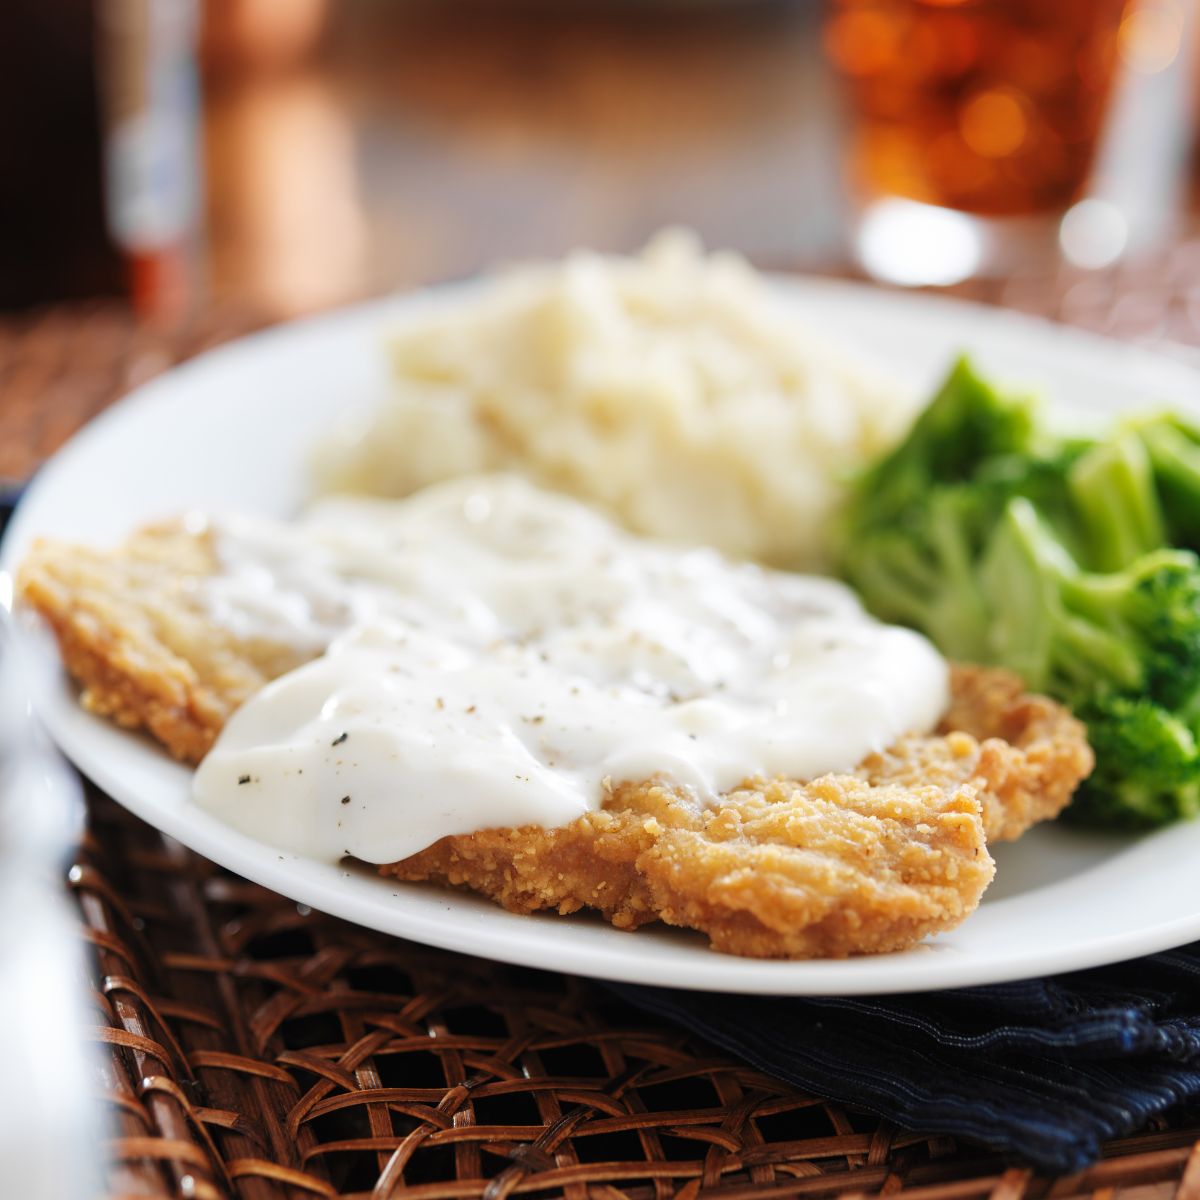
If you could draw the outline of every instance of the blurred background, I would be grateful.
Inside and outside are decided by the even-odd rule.
[[[947,283],[972,275],[1043,271],[1062,261],[1087,270],[1150,252],[1189,219],[1197,94],[1191,66],[1200,32],[1189,0],[405,0],[5,0],[0,28],[0,308],[17,311],[70,298],[125,296],[148,321],[183,321],[199,310],[232,305],[268,320],[323,308],[362,295],[470,273],[499,260],[559,253],[576,244],[628,251],[666,223],[692,225],[710,245],[735,247],[765,266],[861,271],[897,283]]]
[[[117,395],[196,350],[260,325],[389,290],[460,277],[515,258],[558,255],[576,245],[633,251],[665,224],[692,226],[709,246],[736,248],[762,267],[857,275],[898,286],[955,286],[960,293],[1200,355],[1199,0],[0,0],[0,516],[48,453]],[[0,1097],[0,1149],[9,1195],[78,1196],[84,1161],[46,1151],[39,1131],[73,1121],[73,1146],[95,1144],[88,1083],[66,1086],[86,1066],[62,1037],[35,1038],[30,1012],[62,1031],[67,1019],[38,998],[68,993],[58,981],[78,964],[57,955],[49,867],[70,839],[7,833],[3,815],[28,812],[29,779],[0,773],[0,850],[23,870],[4,868],[0,936],[44,948],[1,994],[0,1056],[25,1083]],[[32,744],[22,683],[7,713],[0,679],[0,753]],[[80,1098],[79,1112],[64,1112],[64,1095]]]

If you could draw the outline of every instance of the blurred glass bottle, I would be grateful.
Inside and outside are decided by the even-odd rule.
[[[104,155],[108,222],[112,236],[125,255],[133,304],[142,317],[160,323],[178,323],[196,304],[200,285],[199,244],[201,235],[200,110],[197,72],[198,12],[196,0],[98,0],[97,53],[105,132]]]
[[[1115,98],[1119,70],[1137,57],[1138,42],[1181,33],[1184,0],[845,0],[832,0],[824,37],[828,54],[846,81],[851,111],[849,170],[851,187],[862,208],[855,246],[866,269],[901,282],[949,282],[978,270],[1011,270],[1058,249],[1059,222],[1089,190]],[[1142,111],[1139,121],[1162,122],[1165,113]],[[1159,130],[1142,128],[1141,136],[1155,139]]]
[[[0,222],[0,309],[19,309],[60,300],[119,293],[122,289],[121,259],[105,228],[101,182],[101,150],[95,71],[93,0],[3,0],[0,4]]]

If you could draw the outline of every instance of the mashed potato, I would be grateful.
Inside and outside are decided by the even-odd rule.
[[[732,555],[805,570],[827,565],[828,529],[847,474],[900,436],[915,412],[915,400],[874,377],[812,330],[740,259],[724,253],[707,257],[691,236],[672,233],[660,236],[637,258],[612,258],[579,251],[556,265],[525,268],[500,277],[462,301],[406,324],[391,340],[396,392],[382,408],[339,429],[318,452],[317,475],[323,489],[400,496],[452,475],[501,469],[517,470],[542,484],[600,504],[637,532],[679,541],[709,543]]]

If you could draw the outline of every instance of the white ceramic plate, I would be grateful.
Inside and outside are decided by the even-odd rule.
[[[515,917],[475,897],[383,880],[369,871],[329,866],[278,852],[232,831],[188,803],[189,773],[146,740],[119,730],[81,710],[48,645],[34,641],[35,663],[55,673],[39,704],[52,735],[80,768],[133,812],[207,857],[298,902],[401,937],[495,959],[615,980],[747,993],[852,994],[912,991],[999,981],[1117,961],[1200,938],[1200,822],[1179,825],[1139,839],[1096,836],[1048,826],[997,852],[998,875],[981,908],[957,930],[906,953],[849,960],[788,963],[743,960],[712,953],[699,936],[654,927],[623,934],[592,918]],[[145,386],[92,423],[42,470],[16,514],[0,555],[0,566],[11,572],[34,536],[51,535],[96,543],[115,540],[141,522],[193,505],[285,516],[306,499],[305,454],[339,412],[377,401],[388,387],[379,338],[395,323],[461,295],[461,287],[412,295],[273,330],[203,356]],[[987,371],[1045,387],[1059,403],[1105,413],[1143,403],[1170,403],[1200,412],[1200,372],[1135,349],[989,309],[826,282],[779,281],[779,287],[807,318],[921,386],[931,385],[959,348],[970,348]]]

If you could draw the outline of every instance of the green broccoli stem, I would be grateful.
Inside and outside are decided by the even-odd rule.
[[[1131,425],[1132,430],[1145,446],[1155,475],[1168,528],[1167,534],[1172,544],[1200,550],[1200,444],[1200,431],[1193,430],[1172,416],[1160,414]]]
[[[980,581],[991,616],[987,661],[1012,668],[1033,687],[1047,689],[1070,702],[1093,691],[1097,684],[1125,689],[1139,687],[1145,678],[1139,646],[1117,614],[1117,604],[1124,593],[1119,584],[1110,585],[1106,578],[1084,575],[1029,501],[1017,496],[1008,502],[979,568]]]
[[[1142,440],[1132,434],[1124,434],[1108,442],[1098,444],[1077,459],[1066,475],[1068,488],[1082,532],[1086,566],[1097,571],[1119,571],[1143,554],[1164,544],[1166,533],[1149,454]]]
[[[862,538],[844,559],[844,570],[877,617],[922,630],[934,638],[946,654],[963,660],[977,659],[988,624],[988,614],[979,594],[965,549],[954,544],[954,530],[944,522],[937,550],[920,549],[909,541],[879,533]],[[945,586],[946,579],[953,577],[954,586]]]

